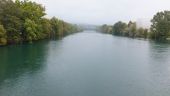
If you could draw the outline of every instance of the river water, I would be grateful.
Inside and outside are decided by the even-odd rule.
[[[3,47],[0,48],[0,96],[170,96],[170,44],[162,43],[157,43],[152,41],[146,40],[141,40],[122,37],[118,37],[106,34],[102,34],[94,31],[84,31],[84,32],[73,34],[66,37],[61,40],[47,41],[42,41],[31,44],[15,45]]]

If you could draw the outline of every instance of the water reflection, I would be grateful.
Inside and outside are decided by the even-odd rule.
[[[147,41],[132,39],[121,37],[115,37],[115,36],[86,31],[81,33],[76,34],[66,37],[61,40],[46,42],[42,42],[31,45],[7,46],[9,47],[0,48],[0,78],[1,82],[0,87],[0,95],[5,96],[26,96],[115,96],[169,96],[170,92],[170,59],[169,61],[170,53],[170,45],[168,44],[158,43]]]
[[[9,46],[5,47],[1,47],[0,50],[0,83],[5,80],[6,82],[7,80],[5,79],[13,79],[17,78],[23,74],[27,73],[31,73],[32,74],[40,69],[42,69],[44,65],[43,65],[45,61],[47,49],[48,48],[46,44],[43,44],[47,42],[38,42],[35,44],[17,45]]]
[[[150,71],[151,73],[149,74],[151,78],[151,81],[150,82],[153,87],[153,89],[160,94],[160,92],[162,96],[167,96],[167,94],[170,94],[169,90],[170,88],[170,60],[169,61],[170,53],[170,45],[169,43],[165,43],[159,42],[150,41],[149,50],[149,57],[148,61],[149,59]]]
[[[154,59],[155,63],[165,63],[169,61],[170,51],[170,44],[168,43],[164,43],[151,41],[150,41],[149,45],[150,43],[150,49],[149,47],[150,51],[150,57]]]

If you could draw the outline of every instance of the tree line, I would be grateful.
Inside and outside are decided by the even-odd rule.
[[[46,13],[45,12],[45,8],[43,5],[27,0],[14,0],[16,1],[10,0],[0,0],[0,45],[13,44],[15,44],[25,42],[31,42],[42,39],[53,38],[59,38],[71,33],[81,31],[81,29],[76,25],[68,23],[55,17],[49,18],[51,19],[45,18]]]
[[[128,21],[130,22],[126,23],[121,21],[116,22],[114,25],[109,25],[103,24],[105,25],[100,26],[99,30],[104,33],[107,33],[119,36],[123,36],[135,38],[137,37],[140,38],[148,38],[156,40],[170,40],[170,11],[161,11],[163,12],[159,12],[155,14],[151,21],[152,24],[151,24],[150,28],[147,29],[147,28],[138,27],[136,23],[137,22]]]

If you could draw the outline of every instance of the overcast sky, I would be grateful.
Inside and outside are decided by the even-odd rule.
[[[168,10],[170,10],[170,0],[32,0],[44,5],[46,7],[46,11],[49,17],[55,16],[68,22],[74,23],[78,23],[97,24],[112,24],[119,20],[126,21],[133,20],[135,21],[141,19],[148,19],[152,18],[155,13],[159,11]]]

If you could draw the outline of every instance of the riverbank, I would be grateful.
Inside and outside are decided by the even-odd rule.
[[[31,1],[27,0],[21,1],[23,0],[14,0],[16,1],[10,0],[6,0],[4,1],[0,1],[0,42],[0,46],[4,45],[13,44],[17,44],[25,42],[29,42],[30,43],[38,40],[56,38],[60,38],[65,36],[66,35],[71,34],[75,32],[81,31],[81,30],[77,25],[66,22],[55,17],[49,18],[45,18],[46,16],[46,14],[44,6],[38,3]]]
[[[129,21],[128,23],[120,21],[119,21],[112,25],[105,25],[107,24],[100,26],[98,30],[104,33],[107,33],[112,34],[118,36],[122,36],[134,38],[144,38],[151,39],[157,41],[169,41],[170,39],[170,24],[169,20],[170,16],[170,11],[161,11],[163,12],[159,12],[155,14],[151,20],[151,24],[152,25],[148,26],[148,28],[141,26],[137,25],[137,22],[135,22]]]

